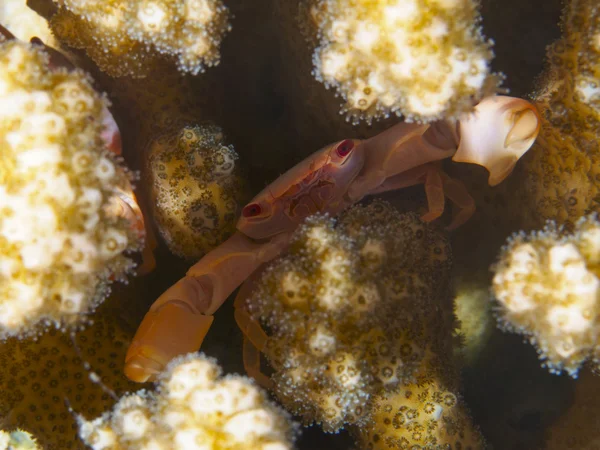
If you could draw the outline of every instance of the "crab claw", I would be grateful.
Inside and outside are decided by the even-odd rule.
[[[488,182],[490,186],[495,186],[504,180],[512,171],[516,163],[529,149],[533,144],[540,130],[541,124],[541,118],[535,106],[525,100],[511,97],[499,96],[493,96],[485,99],[475,107],[475,112],[460,120],[460,144],[452,159],[456,161],[477,164],[485,167],[489,172]]]
[[[183,302],[175,301],[164,304],[155,310],[148,312],[136,334],[134,342],[128,350],[126,356],[124,372],[127,377],[133,381],[138,382],[154,381],[157,376],[174,356],[197,351],[212,324],[214,317],[191,312],[189,306]]]

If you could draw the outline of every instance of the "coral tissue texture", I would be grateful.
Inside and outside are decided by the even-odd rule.
[[[183,257],[196,260],[225,240],[234,231],[241,198],[241,180],[236,169],[236,161],[238,157],[232,146],[225,145],[223,131],[214,125],[185,126],[181,130],[161,136],[153,140],[148,149],[148,162],[154,218],[163,237],[172,252]]]
[[[478,21],[477,2],[469,0],[308,0],[304,6],[301,16],[308,33],[318,44],[313,54],[314,75],[328,87],[333,88],[344,100],[342,111],[354,122],[364,119],[368,122],[392,114],[403,115],[407,120],[429,122],[443,117],[450,118],[471,110],[477,100],[493,92],[500,78],[490,73],[491,45],[483,37]]]
[[[523,228],[541,228],[548,218],[571,227],[583,215],[599,210],[600,200],[600,146],[598,138],[600,131],[600,8],[597,0],[571,0],[566,6],[562,22],[563,28],[563,37],[548,48],[548,67],[542,79],[542,87],[535,95],[536,103],[543,117],[542,128],[539,137],[518,171],[518,185],[515,190],[515,212],[522,217]]]
[[[230,28],[227,9],[220,0],[196,0],[174,1],[165,0],[145,1],[114,0],[93,2],[85,0],[56,0],[59,9],[50,22],[50,27],[59,40],[75,48],[83,48],[102,70],[115,77],[125,76],[142,77],[147,75],[155,63],[161,59],[174,60],[180,72],[196,74],[220,62],[219,46],[224,35]]]
[[[499,323],[505,329],[525,335],[536,347],[541,359],[551,372],[559,373],[565,371],[575,377],[581,365],[588,359],[597,367],[599,361],[600,349],[598,342],[600,334],[600,224],[594,214],[577,222],[573,234],[561,236],[556,226],[549,225],[545,230],[527,235],[522,233],[514,235],[503,250],[495,267],[493,290],[499,305],[498,312]]]
[[[113,410],[92,421],[80,420],[80,437],[95,450],[140,450],[144,449],[173,450],[201,449],[208,450],[291,450],[294,430],[290,425],[285,414],[267,401],[264,394],[246,378],[237,376],[221,377],[221,370],[214,360],[198,355],[191,354],[173,360],[161,376],[156,392],[140,391],[122,397]]]
[[[327,431],[333,432],[352,424],[360,443],[368,448],[405,448],[430,444],[450,445],[454,448],[480,448],[481,439],[454,393],[454,376],[448,350],[452,339],[453,319],[448,310],[446,285],[450,259],[448,244],[441,234],[421,222],[415,214],[400,214],[387,203],[375,202],[365,207],[357,206],[345,213],[337,224],[331,218],[315,216],[299,229],[292,240],[290,253],[267,270],[256,293],[247,301],[253,315],[267,325],[270,336],[264,351],[276,371],[272,377],[275,393],[287,408],[303,417],[306,423],[317,422]],[[398,420],[392,423],[387,419],[390,414]],[[405,414],[406,420],[398,419]]]
[[[108,104],[91,86],[90,81],[82,72],[59,69],[49,71],[47,54],[28,44],[10,41],[0,44],[0,227],[0,337],[26,334],[39,324],[60,326],[79,322],[107,296],[109,281],[123,277],[134,263],[122,253],[139,248],[139,239],[130,228],[129,222],[115,214],[116,194],[115,187],[128,186],[129,176],[105,147],[102,135],[104,128],[102,118]]]

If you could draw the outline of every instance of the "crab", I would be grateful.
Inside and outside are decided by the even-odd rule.
[[[511,172],[518,160],[533,144],[540,129],[540,116],[534,105],[524,100],[502,96],[484,98],[475,108],[475,112],[454,121],[440,121],[432,124],[400,123],[367,140],[348,139],[326,146],[298,164],[269,185],[244,207],[233,235],[206,255],[188,270],[186,275],[165,291],[152,305],[139,326],[126,355],[124,372],[133,382],[153,381],[173,357],[198,350],[214,320],[213,315],[238,286],[249,279],[236,299],[236,319],[244,335],[244,362],[247,372],[262,384],[268,384],[268,378],[260,373],[258,350],[263,350],[267,335],[241,306],[245,297],[264,265],[285,251],[292,234],[307,216],[320,212],[334,215],[367,196],[424,183],[429,211],[421,218],[428,223],[442,216],[446,197],[459,207],[448,228],[453,229],[465,223],[475,211],[474,201],[462,183],[451,178],[442,171],[440,161],[446,158],[482,165],[489,170],[489,184],[493,186],[503,181]]]

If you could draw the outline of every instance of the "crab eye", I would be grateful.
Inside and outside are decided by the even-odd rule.
[[[353,148],[354,146],[354,141],[351,139],[346,139],[340,143],[336,149],[336,152],[339,157],[344,157],[348,155]]]
[[[248,205],[243,208],[242,213],[243,217],[254,217],[260,214],[261,214],[262,210],[261,206],[257,203],[253,203]]]

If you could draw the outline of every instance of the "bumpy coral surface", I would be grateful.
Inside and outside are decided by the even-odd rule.
[[[310,33],[315,34],[319,42],[313,57],[315,76],[327,86],[335,88],[345,101],[342,111],[354,122],[388,116],[393,113],[405,116],[407,120],[428,122],[443,117],[455,117],[473,107],[475,102],[496,88],[498,77],[491,74],[489,64],[493,55],[489,43],[485,41],[478,24],[478,14],[474,0],[311,0],[306,4]]]
[[[246,378],[235,376],[221,377],[221,370],[214,360],[198,355],[192,354],[174,359],[162,374],[156,394],[142,391],[124,396],[115,406],[114,410],[92,421],[80,420],[80,436],[95,450],[110,449],[115,450],[158,449],[255,450],[281,450],[290,449],[294,431],[290,425],[284,412],[269,403],[263,393]]]
[[[481,434],[473,425],[461,399],[445,383],[447,376],[438,361],[428,355],[422,362],[414,381],[403,386],[401,390],[380,393],[373,398],[373,410],[369,426],[357,428],[357,434],[362,447],[370,450],[407,449],[464,450],[479,450],[485,447]]]
[[[576,375],[581,364],[588,358],[597,364],[600,351],[598,340],[600,329],[600,224],[595,216],[580,219],[573,235],[561,236],[556,226],[549,226],[543,231],[527,235],[522,233],[514,235],[502,252],[494,269],[493,290],[499,304],[498,316],[500,324],[505,329],[523,334],[536,346],[544,364],[553,372],[565,371],[572,376]]]
[[[272,377],[278,398],[293,412],[303,416],[305,422],[320,422],[326,431],[336,431],[345,424],[363,423],[368,410],[367,405],[373,393],[383,389],[392,389],[402,383],[413,379],[414,371],[432,342],[426,338],[427,330],[444,325],[438,316],[425,313],[444,280],[450,261],[449,248],[442,236],[426,226],[413,214],[401,215],[387,204],[377,201],[367,207],[355,207],[342,218],[336,229],[334,220],[324,217],[313,217],[295,233],[289,255],[281,259],[266,272],[257,290],[248,301],[249,310],[267,325],[270,336],[265,352],[276,372]]]
[[[31,338],[20,340],[12,338],[0,345],[0,418],[5,429],[12,430],[17,427],[31,433],[43,449],[50,450],[83,449],[84,445],[78,438],[74,413],[69,410],[69,406],[76,412],[91,418],[100,414],[112,406],[116,401],[94,381],[95,377],[85,368],[90,368],[106,386],[119,394],[134,389],[136,385],[128,381],[122,373],[122,366],[130,336],[110,304],[105,304],[96,312],[94,324],[74,336],[57,330],[51,330],[37,340]]]
[[[129,175],[106,149],[101,135],[104,127],[102,119],[107,103],[92,87],[89,80],[81,71],[47,70],[48,58],[43,52],[27,44],[7,42],[0,45],[0,231],[0,337],[27,333],[36,324],[72,324],[80,321],[83,313],[91,311],[107,296],[109,281],[122,278],[134,263],[123,254],[139,247],[139,238],[126,219],[118,217],[116,211],[116,187],[129,185]]]
[[[146,76],[156,62],[162,58],[173,59],[181,72],[196,74],[219,63],[219,46],[224,35],[230,29],[227,10],[220,0],[166,0],[144,1],[114,0],[98,2],[91,2],[84,0],[54,0],[60,7],[49,23],[59,40],[75,48],[83,48],[102,70],[115,77],[125,76],[140,77]]]
[[[149,172],[154,218],[164,239],[172,252],[180,256],[192,259],[197,259],[226,239],[234,231],[240,202],[241,184],[235,162],[238,157],[233,148],[224,144],[224,137],[220,128],[212,125],[185,126],[180,131],[154,139],[149,148]]]
[[[0,429],[0,450],[38,450],[39,448],[35,440],[30,434],[26,432],[21,430],[17,430],[9,433]]]
[[[600,7],[596,0],[571,0],[565,10],[563,20],[563,37],[548,48],[548,68],[543,78],[542,89],[536,95],[536,103],[542,114],[542,127],[539,137],[519,168],[514,210],[525,218],[523,226],[541,228],[547,218],[571,226],[583,215],[600,209],[600,148],[598,138],[600,133]]]

